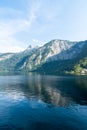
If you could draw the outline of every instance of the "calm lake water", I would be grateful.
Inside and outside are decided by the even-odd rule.
[[[28,74],[30,75],[22,75],[0,76],[0,130],[87,130],[87,78],[86,76],[82,77],[78,77],[58,76],[51,76]]]

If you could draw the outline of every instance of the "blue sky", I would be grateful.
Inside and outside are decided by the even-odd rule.
[[[74,41],[87,40],[87,0],[0,0],[0,52],[15,52],[20,51],[26,48],[31,44],[32,45],[41,45],[53,39],[61,39]]]

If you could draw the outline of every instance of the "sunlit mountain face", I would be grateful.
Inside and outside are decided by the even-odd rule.
[[[49,42],[40,47],[36,46],[32,47],[31,45],[26,49],[23,51],[19,53],[9,53],[1,54],[0,57],[0,72],[19,72],[17,71],[23,72],[27,72],[34,71],[38,72],[43,73],[60,74],[76,74],[81,75],[84,71],[84,74],[86,74],[87,62],[87,50],[86,52],[87,46],[87,41],[75,42],[73,42],[65,40],[57,40],[57,39]]]

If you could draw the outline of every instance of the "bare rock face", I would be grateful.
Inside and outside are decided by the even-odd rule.
[[[49,59],[54,60],[62,59],[67,56],[65,55],[64,51],[65,52],[71,48],[77,43],[75,42],[70,42],[66,40],[54,40],[52,41],[51,42],[51,46],[49,46],[50,50],[49,54],[48,54],[47,58],[51,58]],[[60,55],[59,57],[57,56]],[[48,44],[49,44],[49,43],[48,42]]]
[[[55,39],[57,40],[53,40],[47,43],[41,47],[40,47],[33,53],[28,58],[24,63],[22,66],[22,70],[23,68],[27,68],[29,70],[35,69],[39,66],[46,62],[54,61],[63,60],[69,60],[74,58],[80,53],[83,46],[84,46],[85,42],[72,42],[65,40],[61,40]]]
[[[83,49],[83,46],[86,45],[87,45],[87,41],[75,42],[71,42],[71,41],[55,39],[56,40],[53,40],[40,47],[36,46],[32,47],[34,46],[29,45],[27,49],[20,53],[11,54],[11,53],[0,55],[0,68],[3,70],[9,71],[9,67],[12,70],[26,70],[31,71],[36,69],[41,66],[45,63],[48,62],[46,63],[53,61],[70,60],[74,59],[76,57],[80,54]]]
[[[73,47],[76,43],[77,42],[72,42],[65,40],[53,40],[49,42],[43,46],[37,49],[37,51],[30,56],[27,61],[27,64],[23,63],[28,67],[28,69],[32,70],[32,68],[34,68],[48,61],[53,60],[53,61],[56,60],[63,59],[63,55],[66,57],[64,54],[60,54],[68,50]],[[58,56],[59,55],[61,56]]]
[[[82,49],[85,44],[85,42],[64,42],[64,41],[58,44],[59,45],[57,51],[59,52],[57,53],[53,56],[49,57],[48,61],[61,60],[70,60],[74,58],[80,53]]]

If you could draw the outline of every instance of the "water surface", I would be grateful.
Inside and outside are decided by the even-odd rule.
[[[31,74],[27,75],[16,75],[4,76],[0,76],[0,130],[87,130],[87,78],[86,76],[82,77],[54,76],[38,75],[34,74]]]

